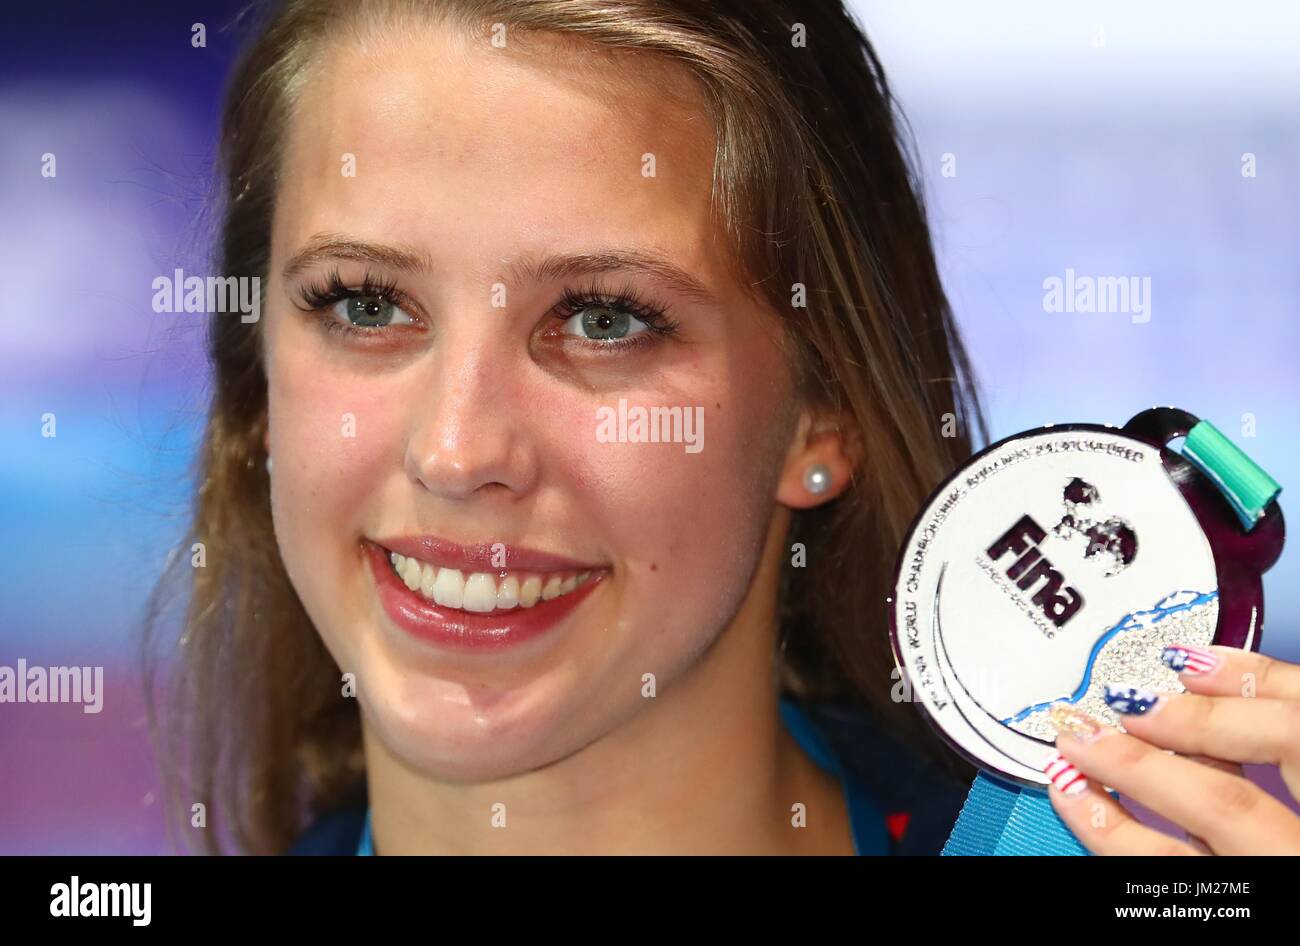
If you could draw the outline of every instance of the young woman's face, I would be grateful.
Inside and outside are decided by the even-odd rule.
[[[485,778],[521,771],[561,758],[604,734],[641,707],[647,674],[661,692],[690,668],[730,622],[748,592],[774,512],[773,497],[794,428],[790,380],[776,319],[747,300],[709,213],[714,139],[701,105],[668,96],[670,77],[640,59],[582,59],[561,46],[533,55],[431,32],[335,45],[306,83],[289,134],[276,211],[265,323],[275,528],[284,563],[309,615],[344,672],[354,674],[369,726],[407,763],[442,777]],[[678,408],[677,442],[636,442],[636,409]],[[661,261],[700,284],[694,293],[638,261]],[[632,423],[625,443],[617,439],[621,401]],[[610,296],[627,289],[638,309],[588,294]],[[340,286],[357,298],[331,299]]]

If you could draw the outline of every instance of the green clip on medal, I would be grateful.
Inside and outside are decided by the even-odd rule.
[[[1105,682],[1123,680],[1154,690],[1180,690],[1177,674],[1160,659],[1165,646],[1218,644],[1258,650],[1263,623],[1262,574],[1278,559],[1285,538],[1276,482],[1210,423],[1176,408],[1143,410],[1122,428],[1087,424],[1057,425],[1026,431],[989,446],[949,477],[924,504],[900,550],[889,608],[892,647],[906,692],[948,744],[981,769],[942,854],[1088,854],[1058,818],[1046,794],[1056,735],[1048,711],[1064,702],[1122,730],[1122,721],[1104,700]],[[1168,445],[1181,436],[1180,452]]]

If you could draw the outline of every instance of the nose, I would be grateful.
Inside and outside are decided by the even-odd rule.
[[[431,359],[426,383],[418,386],[404,462],[408,476],[436,496],[457,501],[488,494],[525,495],[535,486],[538,468],[536,444],[529,425],[530,405],[517,380],[524,369],[506,345],[501,344],[501,336],[481,325],[474,335],[445,335]]]

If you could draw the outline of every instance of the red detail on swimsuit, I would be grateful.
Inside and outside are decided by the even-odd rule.
[[[911,817],[910,812],[903,811],[887,815],[885,819],[889,833],[895,841],[899,841],[905,832]]]

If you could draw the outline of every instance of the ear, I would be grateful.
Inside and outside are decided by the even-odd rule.
[[[790,446],[778,485],[776,500],[793,509],[812,508],[836,498],[848,488],[852,479],[853,465],[845,438],[844,427],[832,418],[818,417],[806,408],[800,415],[794,439]],[[809,470],[819,465],[829,470],[829,484],[822,492],[813,492],[804,480]]]

